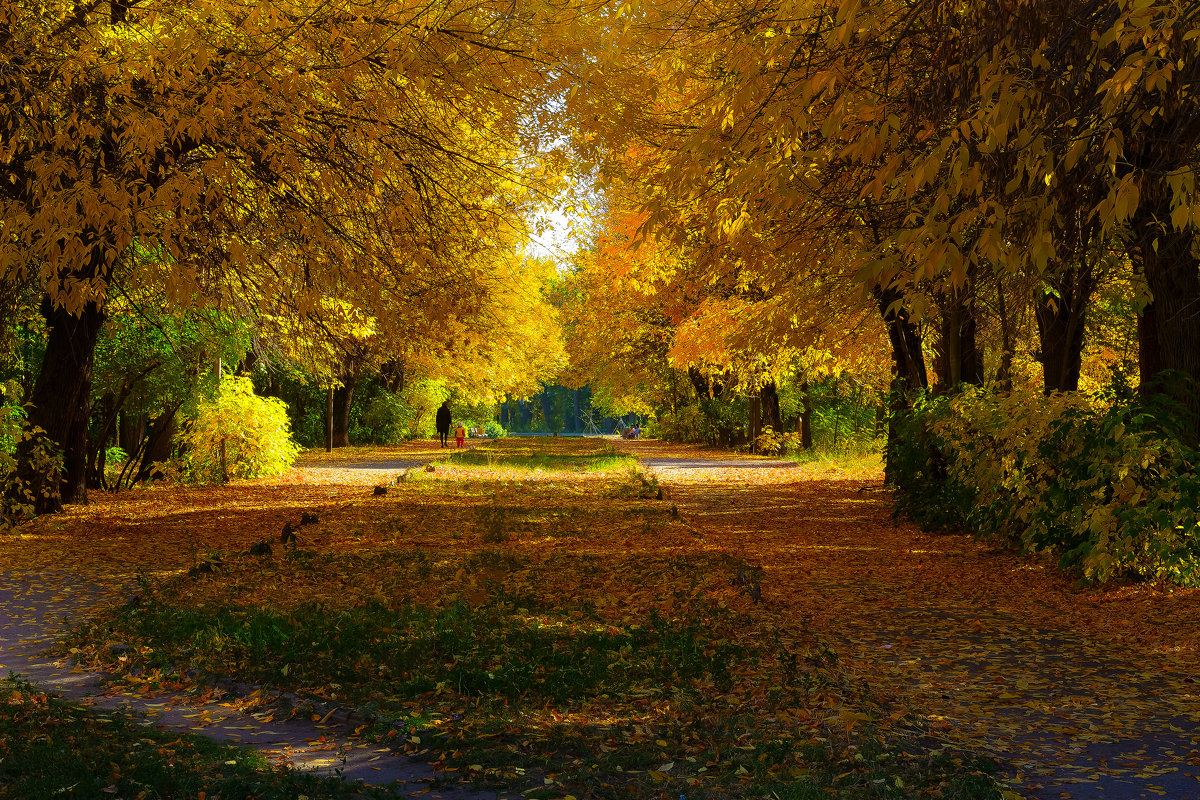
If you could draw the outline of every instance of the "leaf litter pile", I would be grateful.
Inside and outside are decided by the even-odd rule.
[[[221,674],[355,709],[379,723],[361,733],[434,763],[447,777],[530,797],[782,797],[1001,797],[982,754],[1012,771],[1011,789],[1034,792],[1056,764],[1074,765],[1081,743],[1105,743],[1147,724],[1171,724],[1185,744],[1194,705],[1194,598],[1140,587],[1078,589],[1039,562],[994,552],[962,537],[929,535],[892,522],[877,472],[816,465],[792,468],[660,470],[663,483],[597,440],[503,440],[425,467],[439,452],[410,448],[316,454],[282,480],[210,488],[158,487],[111,498],[35,523],[2,543],[9,570],[69,569],[113,588],[141,584],[69,644],[120,675],[129,691],[144,694]],[[1127,760],[1097,765],[1078,780],[1172,768]],[[644,458],[704,453],[648,443],[623,443]],[[1184,746],[1170,752],[1180,765],[1196,756]]]

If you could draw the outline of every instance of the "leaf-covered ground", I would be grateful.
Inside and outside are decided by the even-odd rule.
[[[998,797],[970,754],[994,756],[1008,772],[1011,790],[1037,797],[1197,797],[1194,685],[1191,681],[1198,618],[1194,594],[1145,587],[1079,588],[1042,562],[991,550],[966,538],[926,534],[894,521],[876,469],[729,459],[727,455],[643,442],[620,444],[647,460],[652,474],[638,474],[595,441],[509,440],[426,471],[421,460],[446,454],[428,446],[314,455],[282,480],[209,488],[159,487],[114,497],[36,523],[0,544],[9,571],[67,569],[118,587],[142,577],[142,602],[124,607],[73,643],[150,692],[201,671],[229,675],[360,708],[401,726],[379,724],[376,734],[460,777],[529,797],[733,796],[956,797]],[[132,645],[118,661],[107,647],[115,639]],[[294,545],[279,542],[284,523],[297,527]],[[270,554],[247,553],[258,540],[271,543]]]
[[[1200,708],[1196,682],[1200,628],[1200,593],[1145,585],[1086,587],[1055,569],[1052,558],[1019,557],[963,536],[926,533],[892,518],[889,497],[876,474],[848,473],[830,465],[805,468],[675,469],[682,448],[647,442],[629,445],[675,483],[674,502],[712,538],[724,539],[763,566],[763,604],[782,621],[803,621],[826,635],[847,666],[877,690],[922,717],[939,740],[997,757],[1011,769],[1012,785],[1023,793],[1046,798],[1200,797]]]

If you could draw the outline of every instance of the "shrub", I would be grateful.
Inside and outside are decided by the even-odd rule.
[[[1057,552],[1062,568],[1078,569],[1089,581],[1104,581],[1127,575],[1148,579],[1167,579],[1188,587],[1200,584],[1200,480],[1195,471],[1200,455],[1169,433],[1169,411],[1142,406],[1124,397],[1021,393],[998,395],[970,388],[960,394],[923,403],[901,424],[901,446],[890,455],[894,481],[900,490],[898,507],[931,527],[956,523],[977,534],[1027,552]]]
[[[503,438],[507,436],[507,432],[496,420],[488,420],[483,424],[484,431],[487,436],[493,438]]]
[[[222,380],[215,398],[200,400],[185,421],[176,440],[182,451],[182,473],[185,480],[203,483],[280,475],[291,466],[299,449],[291,438],[287,407],[281,400],[256,396],[249,378],[229,376]]]
[[[800,435],[793,432],[777,432],[768,424],[754,442],[754,451],[764,455],[782,455],[790,452],[794,452],[800,449]]]
[[[19,393],[19,387],[14,380],[0,386],[0,474],[2,481],[0,488],[0,530],[9,529],[36,515],[39,500],[44,500],[50,492],[55,492],[62,475],[62,456],[58,445],[49,439],[41,428],[30,427],[24,409],[15,400]],[[28,441],[29,463],[25,476],[18,475],[17,449],[20,444]]]
[[[401,398],[397,395],[386,391],[380,391],[367,402],[354,433],[355,440],[375,444],[391,445],[403,442],[408,435],[412,414]]]

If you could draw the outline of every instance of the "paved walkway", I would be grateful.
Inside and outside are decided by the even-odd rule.
[[[1139,602],[1080,587],[1046,563],[991,549],[967,537],[927,533],[891,519],[890,497],[878,481],[823,475],[791,463],[717,457],[703,451],[648,444],[625,446],[666,483],[672,503],[709,537],[763,565],[763,603],[789,623],[806,619],[878,693],[892,696],[923,718],[937,740],[998,759],[1013,787],[1024,796],[1044,800],[1126,800],[1134,798],[1200,799],[1200,675],[1193,672],[1195,640],[1182,633],[1174,648],[1157,641],[1139,642],[1146,623],[1123,617],[1122,608],[1138,612]],[[1197,593],[1179,593],[1177,602],[1165,595],[1157,624],[1194,630]]]
[[[125,600],[134,593],[131,587],[100,586],[88,575],[65,571],[13,572],[0,570],[0,669],[88,706],[132,714],[159,728],[204,735],[215,740],[254,747],[279,764],[319,774],[339,774],[349,780],[394,788],[399,796],[461,800],[494,800],[496,792],[480,793],[465,788],[430,789],[437,776],[429,765],[354,736],[354,730],[365,722],[346,709],[325,709],[319,722],[306,715],[288,715],[289,697],[247,686],[232,686],[198,695],[158,690],[137,695],[124,688],[104,685],[105,674],[84,670],[66,658],[55,658],[44,654],[73,626],[84,621],[97,606]],[[399,458],[302,466],[323,481],[369,484],[429,462],[430,458]],[[239,710],[250,705],[251,714]]]

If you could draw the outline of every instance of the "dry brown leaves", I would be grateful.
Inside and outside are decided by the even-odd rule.
[[[891,518],[890,498],[875,470],[828,465],[798,466],[763,460],[751,466],[731,463],[727,454],[648,442],[625,442],[621,446],[648,460],[667,485],[665,506],[677,505],[682,523],[645,522],[651,535],[634,536],[595,511],[601,476],[451,466],[371,498],[369,487],[443,451],[428,443],[389,450],[351,450],[311,454],[283,479],[209,488],[153,487],[117,496],[95,495],[91,505],[39,520],[0,542],[9,571],[69,570],[117,589],[141,569],[161,576],[185,570],[209,553],[243,550],[258,539],[275,540],[282,526],[309,511],[322,521],[302,531],[303,546],[318,552],[442,552],[450,563],[480,549],[479,536],[455,534],[477,510],[502,505],[542,518],[526,535],[506,543],[526,558],[517,574],[451,574],[447,597],[468,600],[494,578],[545,593],[567,590],[598,599],[596,610],[615,619],[669,602],[660,591],[608,571],[563,582],[547,579],[572,558],[609,558],[628,565],[676,554],[731,556],[761,565],[763,604],[754,606],[721,575],[702,587],[780,631],[783,640],[803,640],[812,630],[831,640],[848,665],[879,694],[920,716],[934,736],[1014,763],[1019,785],[1032,791],[1052,773],[1094,782],[1103,774],[1137,774],[1154,788],[1154,769],[1177,770],[1200,743],[1178,726],[1181,720],[1199,721],[1194,674],[1200,642],[1200,593],[1148,586],[1081,587],[1045,559],[1002,552],[964,536],[926,533]],[[424,589],[376,585],[370,572],[348,577],[341,587],[299,586],[280,564],[278,579],[240,588],[242,602],[269,602],[281,607],[317,591],[348,603],[373,598],[406,603]],[[1081,747],[1118,740],[1148,727],[1178,732],[1180,748],[1160,764],[1081,758]],[[213,585],[197,583],[197,592],[217,592]]]

